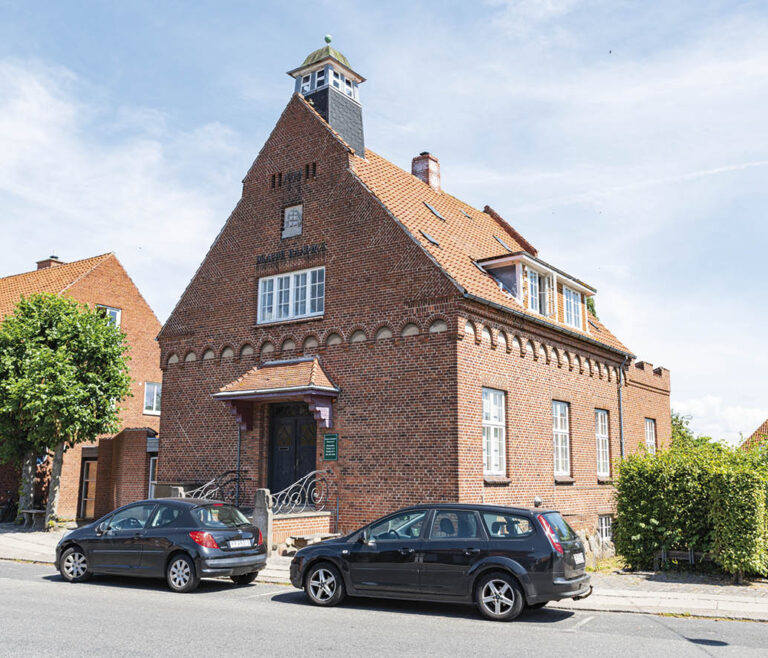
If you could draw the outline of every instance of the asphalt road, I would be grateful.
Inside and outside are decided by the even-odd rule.
[[[619,613],[574,612],[548,609],[527,613],[509,624],[482,620],[471,607],[357,599],[328,610],[309,605],[301,591],[265,583],[238,588],[225,580],[204,580],[197,592],[177,595],[167,590],[164,582],[102,576],[80,584],[68,584],[49,566],[0,561],[0,656],[81,656],[85,654],[108,656],[270,656],[351,655],[358,657],[384,655],[589,656],[598,654],[608,656],[768,656],[768,624],[757,623],[673,618]]]

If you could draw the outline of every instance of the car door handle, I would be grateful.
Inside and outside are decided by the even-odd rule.
[[[464,550],[464,554],[468,556],[475,555],[479,553],[481,549],[475,548],[468,548]]]
[[[413,548],[408,548],[404,547],[399,549],[399,553],[402,555],[409,555],[415,552]]]

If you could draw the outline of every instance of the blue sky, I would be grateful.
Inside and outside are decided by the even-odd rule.
[[[695,430],[733,441],[753,431],[768,415],[766,332],[768,310],[764,261],[768,252],[768,2],[636,2],[573,0],[458,2],[52,2],[20,3],[0,0],[0,265],[0,276],[26,270],[53,250],[66,261],[115,250],[161,319],[165,319],[237,200],[244,175],[293,90],[286,73],[332,32],[335,44],[368,80],[361,88],[367,145],[406,169],[414,155],[426,148],[440,157],[444,188],[480,208],[490,204],[538,248],[542,257],[596,286],[599,316],[640,358],[672,369],[673,407],[693,416]]]

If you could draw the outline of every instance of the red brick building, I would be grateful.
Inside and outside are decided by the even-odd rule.
[[[756,429],[754,433],[742,442],[741,448],[747,450],[759,444],[768,444],[768,419]]]
[[[427,152],[414,157],[410,173],[365,148],[358,87],[363,81],[342,55],[328,46],[312,54],[291,74],[296,90],[244,180],[242,196],[159,335],[162,354],[164,403],[159,474],[161,482],[192,485],[234,468],[240,454],[246,501],[259,486],[278,491],[312,470],[330,468],[338,495],[341,528],[350,528],[397,507],[421,501],[501,502],[532,505],[536,497],[570,515],[576,526],[609,529],[613,490],[610,483],[616,458],[647,443],[652,449],[670,438],[669,371],[641,362],[587,309],[594,288],[541,259],[536,248],[488,206],[479,211],[441,189],[439,160]],[[338,437],[336,461],[333,457],[333,435]],[[331,455],[322,451],[327,436]]]
[[[117,506],[146,497],[156,468],[162,374],[159,365],[159,347],[155,339],[161,324],[115,255],[109,253],[96,257],[65,264],[54,256],[38,262],[36,271],[0,278],[0,318],[12,313],[21,296],[44,292],[70,297],[79,302],[102,308],[112,322],[117,323],[126,336],[130,347],[131,395],[121,405],[121,431],[114,436],[104,437],[95,443],[77,446],[65,452],[62,473],[59,514],[63,518],[92,518],[103,514]],[[18,471],[7,466],[0,466],[0,496],[18,489]]]

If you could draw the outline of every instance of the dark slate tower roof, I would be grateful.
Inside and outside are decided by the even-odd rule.
[[[309,54],[300,66],[287,73],[295,79],[295,92],[301,94],[327,122],[360,157],[365,157],[365,147],[362,116],[362,108],[359,98],[359,85],[366,80],[352,69],[347,58],[341,53],[329,45],[331,38],[328,34],[325,39],[327,45]]]

